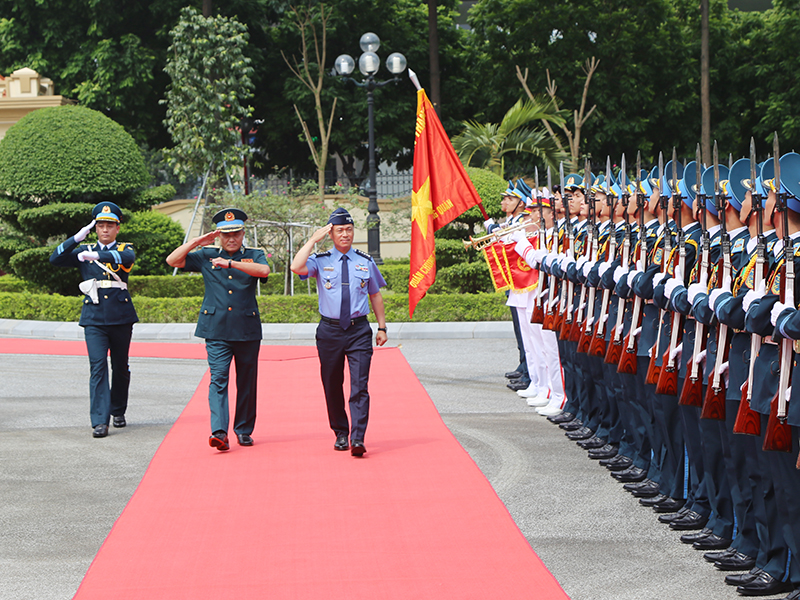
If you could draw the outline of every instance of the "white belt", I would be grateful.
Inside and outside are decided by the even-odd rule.
[[[125,282],[121,282],[106,280],[97,281],[97,288],[116,288],[127,289],[127,285]]]

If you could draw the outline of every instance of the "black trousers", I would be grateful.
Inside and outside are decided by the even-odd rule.
[[[370,399],[368,389],[369,373],[373,351],[372,342],[372,332],[368,322],[365,320],[354,323],[345,331],[337,324],[320,320],[316,333],[316,342],[320,363],[320,373],[325,394],[330,427],[337,435],[350,433],[350,439],[363,441],[368,422]],[[349,400],[350,414],[350,422],[344,404],[344,366],[345,356],[349,366],[351,391]]]
[[[130,377],[128,359],[133,323],[120,325],[100,326],[88,325],[84,327],[84,332],[90,364],[90,414],[92,427],[103,424],[109,425],[110,415],[121,416],[125,414],[127,408]],[[109,353],[111,358],[112,378],[109,387],[108,360]]]

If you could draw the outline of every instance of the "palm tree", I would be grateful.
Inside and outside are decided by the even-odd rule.
[[[480,124],[474,121],[466,121],[464,131],[452,139],[453,146],[464,165],[488,169],[504,178],[504,155],[511,153],[529,153],[557,171],[560,162],[568,160],[569,156],[559,148],[556,142],[544,128],[530,125],[532,122],[547,121],[559,126],[564,123],[563,111],[559,111],[551,100],[535,97],[534,100],[520,100],[509,109],[499,124],[493,123]]]

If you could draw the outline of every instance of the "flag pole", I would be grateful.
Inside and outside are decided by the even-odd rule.
[[[410,80],[418,91],[423,90],[420,84],[416,73],[412,69],[408,68],[408,72]],[[481,201],[479,201],[477,205],[483,217],[484,221],[489,220],[489,217]]]

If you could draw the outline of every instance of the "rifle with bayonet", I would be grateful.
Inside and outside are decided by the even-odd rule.
[[[565,309],[567,290],[566,281],[562,281],[560,287],[560,293],[559,310],[555,311],[555,294],[557,282],[557,278],[551,277],[548,299],[545,308],[545,316],[543,326],[544,329],[555,331],[560,333],[561,328],[559,322]],[[562,250],[566,253],[571,256],[574,251],[574,240],[569,211],[568,200],[565,185],[563,166],[563,161],[559,166],[560,187],[563,207],[565,214],[565,223],[566,233]],[[553,250],[558,251],[558,233],[556,232],[553,241]]]
[[[637,373],[638,336],[634,335],[636,330],[642,327],[643,311],[643,299],[636,294],[632,311],[630,329],[624,343],[625,351],[620,354],[618,365],[618,371],[622,373],[633,374]],[[638,234],[639,252],[637,268],[645,271],[647,264],[647,243],[644,219],[646,200],[641,188],[641,153],[637,152],[636,175],[634,191],[638,214],[639,228]],[[617,332],[620,336],[622,331]]]
[[[792,437],[791,426],[786,422],[787,410],[787,392],[791,384],[791,375],[793,368],[793,341],[785,337],[781,343],[779,386],[775,396],[771,401],[768,421],[762,450],[792,452]],[[783,252],[784,260],[779,272],[781,290],[780,301],[794,309],[794,243],[789,231],[787,198],[781,190],[778,136],[775,131],[773,142],[773,150],[775,169],[774,185],[776,196],[776,209],[782,212],[783,234]]]
[[[629,196],[625,157],[623,153],[621,164],[621,170],[618,178],[618,182],[621,193],[620,201],[624,212],[624,231],[622,243],[622,254],[620,266],[627,271],[630,255],[632,231],[628,213]],[[607,364],[617,365],[621,356],[624,327],[624,314],[626,303],[625,297],[619,297],[617,307],[617,317],[616,322],[610,333],[604,360]]]
[[[604,357],[606,352],[605,336],[609,310],[611,290],[604,288],[601,303],[601,307],[594,329],[589,351],[589,355]],[[604,260],[610,265],[616,258],[616,231],[614,220],[617,198],[612,199],[613,193],[611,186],[611,172],[610,157],[607,157],[606,174],[605,181],[606,205],[609,211],[609,238]]]
[[[676,355],[676,350],[682,336],[684,325],[684,317],[679,311],[673,310],[670,328],[670,343],[662,359],[662,366],[657,384],[656,391],[659,394],[676,396],[678,394],[677,385],[678,373],[680,365]],[[683,278],[686,265],[686,257],[685,236],[682,226],[682,196],[678,185],[676,151],[673,147],[672,169],[671,178],[669,184],[672,190],[672,201],[676,224],[678,248],[677,265],[673,265],[673,276]]]
[[[748,377],[742,389],[742,394],[733,429],[734,433],[748,434],[758,436],[761,432],[760,414],[751,409],[752,392],[755,362],[760,350],[762,338],[754,332],[751,336]],[[760,194],[756,192],[755,179],[751,183],[751,210],[755,211],[757,219],[757,235],[756,258],[754,270],[754,290],[759,290],[765,278],[765,271],[768,266],[766,254],[766,242],[763,230],[763,207]],[[754,175],[751,158],[751,177]]]
[[[545,282],[550,283],[552,278],[548,277],[543,269],[539,270],[538,284],[534,296],[533,308],[530,323],[541,324],[544,322],[544,311],[542,302],[542,298],[545,288]],[[538,166],[535,169],[535,189],[534,194],[539,194],[538,202],[539,214],[538,245],[538,249],[548,249],[547,237],[542,204],[544,198],[539,193]],[[550,185],[550,172],[548,166],[548,189]]]
[[[695,324],[695,336],[693,349],[680,397],[679,404],[690,406],[702,407],[703,401],[703,377],[697,357],[706,349],[707,337],[705,330],[705,324],[696,319]],[[701,163],[700,144],[696,146],[696,198],[699,208],[702,212],[701,222],[702,232],[702,246],[699,269],[697,271],[697,283],[707,286],[711,268],[710,255],[710,237],[707,221],[706,197],[701,185]]]
[[[726,420],[726,384],[721,372],[723,365],[728,361],[731,339],[731,332],[725,323],[719,322],[717,329],[717,349],[713,371],[709,376],[706,395],[700,417],[718,420]],[[731,239],[727,231],[726,214],[726,203],[728,198],[720,183],[719,163],[717,145],[715,140],[713,153],[714,183],[715,202],[720,220],[720,236],[721,250],[720,263],[717,267],[718,277],[721,286],[730,281],[732,276]],[[754,141],[751,137],[750,157],[751,177],[751,191],[755,194],[755,152]]]
[[[580,326],[577,352],[588,353],[593,331],[594,313],[594,307],[596,291],[594,287],[583,284],[582,298],[585,291],[587,298],[585,308],[585,319],[578,318],[578,322]],[[597,259],[599,230],[597,225],[596,202],[595,196],[591,189],[592,185],[591,168],[588,158],[585,164],[586,183],[586,198],[588,202],[591,226],[591,242],[588,246],[587,260],[589,264]]]
[[[664,246],[662,258],[662,274],[667,275],[668,263],[672,253],[672,245],[670,219],[668,213],[668,204],[669,200],[664,188],[664,175],[663,156],[660,151],[658,166],[659,175],[658,186],[660,194],[659,200],[664,221],[663,240]],[[655,344],[651,350],[650,360],[645,380],[647,384],[656,385],[659,379],[661,367],[657,362],[660,355],[660,344],[661,336],[660,329],[665,318],[666,312],[664,309],[660,309],[657,323],[659,330],[655,340]]]

